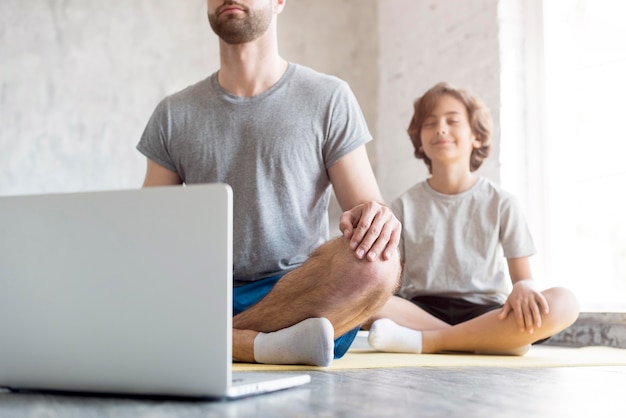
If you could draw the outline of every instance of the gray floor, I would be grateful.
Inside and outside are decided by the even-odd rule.
[[[45,394],[20,394],[0,391],[0,418],[26,417],[43,418],[141,417],[146,418],[191,417],[464,417],[497,418],[520,417],[591,417],[595,418],[626,417],[626,367],[504,368],[451,368],[433,367],[327,371],[311,371],[312,382],[299,388],[233,401],[176,401],[53,395]],[[553,337],[550,341],[559,345],[585,345],[591,343],[626,348],[626,314],[586,314],[565,332]],[[367,348],[365,335],[359,335],[352,347]]]
[[[235,401],[194,402],[69,396],[38,394],[21,394],[0,392],[0,417],[46,417],[82,418],[97,417],[296,417],[301,416],[324,417],[384,417],[388,416],[445,417],[626,417],[626,367],[506,368],[408,368],[310,372],[313,381],[306,386]]]

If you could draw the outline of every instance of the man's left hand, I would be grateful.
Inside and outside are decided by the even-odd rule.
[[[340,218],[339,227],[343,234],[350,242],[350,246],[355,252],[357,258],[373,261],[380,255],[382,260],[390,260],[399,243],[401,231],[401,223],[395,216],[390,208],[377,202],[361,204],[343,213]]]

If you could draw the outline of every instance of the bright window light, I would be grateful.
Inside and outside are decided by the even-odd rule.
[[[543,226],[548,248],[546,260],[546,275],[571,288],[578,296],[584,311],[626,311],[626,124],[626,23],[626,2],[610,0],[544,0],[544,19],[545,111],[544,122],[545,128],[543,166],[545,173],[544,209],[547,213]]]

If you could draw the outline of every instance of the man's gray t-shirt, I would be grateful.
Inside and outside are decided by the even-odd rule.
[[[392,203],[392,209],[403,225],[400,253],[404,262],[403,281],[400,295],[408,299],[422,295],[431,295],[463,299],[476,303],[504,303],[511,290],[511,283],[505,271],[504,259],[530,256],[535,253],[535,247],[522,211],[514,196],[483,177],[478,177],[477,182],[467,191],[454,195],[438,193],[425,181],[416,184]]]
[[[267,91],[252,97],[240,97],[229,94],[217,83],[217,73],[161,101],[152,116],[136,148],[147,158],[178,174],[185,184],[220,182],[229,184],[233,190],[234,220],[234,279],[236,283],[256,280],[290,270],[302,264],[312,252],[329,238],[327,211],[330,197],[330,180],[326,170],[347,154],[370,140],[371,136],[357,101],[346,82],[296,64],[289,64],[288,69],[279,81]]]

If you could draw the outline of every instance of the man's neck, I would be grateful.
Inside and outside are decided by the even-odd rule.
[[[220,40],[220,69],[218,75],[218,82],[225,90],[234,95],[242,97],[251,97],[262,93],[278,82],[287,69],[288,64],[278,53],[277,41],[275,32],[269,30],[266,34],[252,42],[238,45],[229,45]]]

